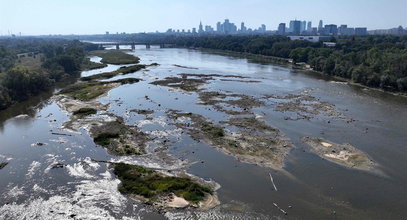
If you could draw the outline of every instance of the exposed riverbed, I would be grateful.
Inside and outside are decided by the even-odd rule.
[[[60,97],[45,95],[0,113],[0,219],[15,219],[19,217],[49,219],[84,218],[201,219],[271,219],[275,218],[300,219],[402,219],[406,217],[407,191],[407,98],[336,82],[316,74],[275,65],[252,63],[245,59],[216,55],[193,50],[152,48],[148,50],[141,47],[130,53],[140,57],[140,64],[159,63],[132,74],[122,75],[102,81],[111,81],[127,78],[139,78],[140,82],[118,86],[84,106],[98,108],[98,114],[84,118],[89,121],[119,118],[125,124],[149,137],[143,141],[143,155],[115,156],[94,143],[86,122],[73,120],[68,110],[61,105]],[[124,162],[154,169],[170,174],[186,172],[194,178],[220,186],[216,192],[221,204],[204,212],[194,208],[160,210],[120,194],[117,188],[120,183],[107,162]],[[109,65],[102,69],[82,72],[82,77],[117,70],[122,65]],[[101,61],[96,56],[92,61]]]

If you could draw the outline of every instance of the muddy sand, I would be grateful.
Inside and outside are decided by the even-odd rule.
[[[309,91],[301,91],[299,94],[289,94],[284,96],[268,95],[264,96],[265,99],[270,100],[275,103],[275,111],[282,112],[287,112],[295,115],[295,117],[288,116],[284,118],[287,120],[299,120],[304,119],[308,120],[313,118],[318,115],[324,115],[331,118],[345,120],[346,118],[342,113],[338,112],[333,104],[320,100],[313,96],[309,95]]]
[[[311,137],[302,137],[301,141],[305,143],[311,147],[311,152],[316,154],[322,158],[342,166],[349,168],[360,170],[373,172],[380,173],[378,169],[378,164],[371,159],[367,154],[348,143],[343,144],[339,144],[328,141],[321,138]]]
[[[189,135],[194,139],[198,141],[202,140],[224,153],[231,155],[244,162],[277,169],[282,169],[284,166],[284,159],[289,152],[292,146],[277,129],[273,128],[262,123],[253,118],[233,119],[223,123],[238,127],[246,123],[256,121],[248,127],[235,132],[230,132],[220,126],[214,124],[214,123],[200,115],[191,113],[184,113],[174,110],[167,111],[169,117],[174,120],[174,125],[180,128],[187,130]],[[258,128],[254,128],[258,125],[263,125]]]

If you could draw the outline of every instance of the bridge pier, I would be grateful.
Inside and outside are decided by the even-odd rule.
[[[116,50],[119,50],[120,48],[119,44],[116,44]]]
[[[135,43],[132,43],[131,45],[131,49],[134,50],[135,50]]]
[[[150,49],[151,47],[151,45],[150,44],[146,44],[146,49]]]

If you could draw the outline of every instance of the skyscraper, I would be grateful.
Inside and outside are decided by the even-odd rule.
[[[338,34],[338,30],[337,25],[333,24],[329,24],[331,25],[325,25],[324,30],[324,34],[327,35],[336,35]]]
[[[223,32],[221,22],[217,22],[217,26],[216,30],[217,32],[222,33]]]
[[[300,33],[304,32],[306,29],[306,21],[302,21],[300,27]]]
[[[200,22],[198,33],[203,33],[204,32],[202,22]]]
[[[308,21],[307,26],[307,32],[311,32],[312,26],[312,22],[310,21]]]
[[[323,22],[321,19],[319,22],[318,28],[318,32],[321,33],[323,32]]]
[[[264,32],[262,33],[266,32],[266,26],[267,25],[263,24],[261,26],[261,32]]]
[[[367,35],[367,28],[365,27],[356,27],[355,30],[355,35]]]
[[[299,35],[301,32],[301,23],[303,22],[295,20],[294,21],[290,21],[290,28],[293,35]]]
[[[286,29],[286,24],[284,23],[280,23],[278,27],[278,31],[277,34],[281,35],[285,35]]]
[[[231,34],[237,32],[237,27],[234,23],[230,23],[229,20],[230,19],[225,19],[225,20],[222,26],[223,26],[223,32],[221,33],[227,34]]]
[[[245,23],[243,22],[242,21],[240,30],[243,34],[244,33],[248,30],[247,29],[245,26]]]

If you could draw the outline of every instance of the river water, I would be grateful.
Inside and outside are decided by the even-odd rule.
[[[223,56],[187,49],[138,48],[130,53],[139,56],[143,64],[160,63],[158,67],[150,67],[146,70],[114,78],[136,77],[144,80],[138,83],[119,87],[110,91],[108,95],[97,99],[103,103],[110,103],[108,112],[124,118],[127,124],[137,125],[146,132],[165,131],[170,134],[171,146],[167,151],[182,164],[189,164],[188,172],[198,177],[219,183],[221,187],[217,192],[221,205],[209,211],[199,212],[192,210],[173,210],[166,213],[158,213],[149,207],[122,195],[116,190],[119,183],[106,164],[93,160],[121,160],[136,161],[150,167],[161,166],[150,158],[115,157],[110,155],[102,148],[96,146],[85,130],[74,133],[61,129],[62,124],[69,120],[69,115],[60,109],[50,94],[41,95],[0,113],[0,162],[8,160],[8,165],[0,170],[0,219],[112,219],[116,218],[127,219],[286,219],[406,219],[407,212],[407,98],[334,81],[318,74],[277,65],[256,63],[246,59]],[[214,121],[226,120],[229,116],[208,106],[200,105],[197,93],[185,92],[148,83],[181,73],[235,75],[247,77],[254,82],[228,81],[216,79],[201,87],[209,91],[218,91],[249,95],[258,98],[271,94],[282,96],[304,92],[332,105],[346,120],[318,114],[309,119],[288,120],[294,113],[275,111],[276,102],[266,101],[264,106],[251,110],[269,125],[279,129],[295,146],[286,159],[284,171],[275,170],[241,162],[219,151],[203,142],[196,142],[186,134],[166,124],[165,111],[173,109],[200,114]],[[323,159],[309,152],[309,148],[299,140],[303,136],[318,137],[337,143],[350,143],[366,153],[380,165],[382,175],[349,169]],[[129,109],[154,109],[154,121],[145,123],[145,116],[129,113]],[[82,72],[83,76],[114,70],[121,66],[110,65],[103,69]],[[270,181],[270,172],[279,191],[275,191]],[[289,214],[284,215],[274,203]],[[93,61],[101,61],[96,56]]]

